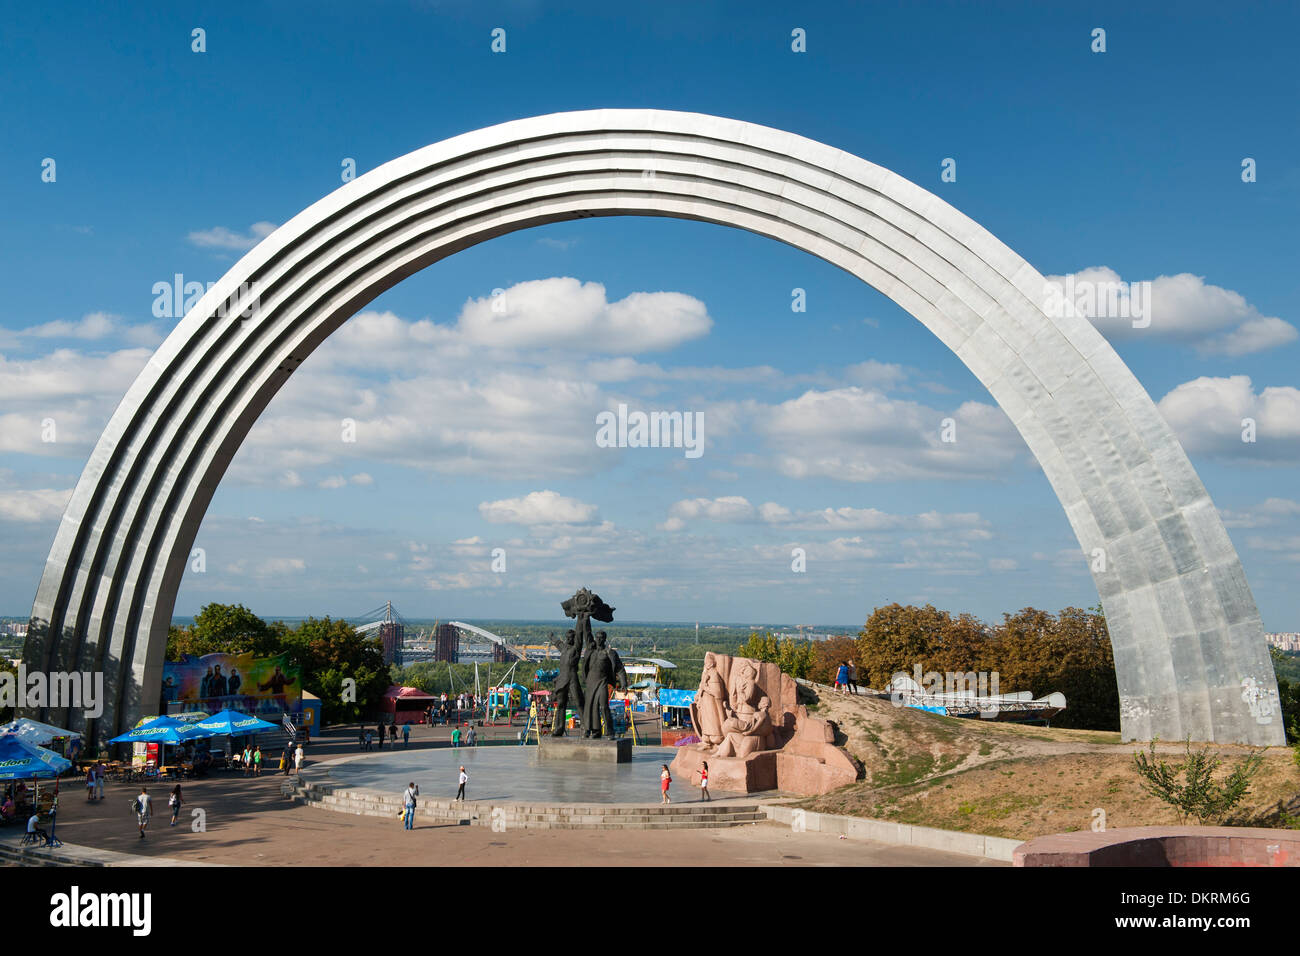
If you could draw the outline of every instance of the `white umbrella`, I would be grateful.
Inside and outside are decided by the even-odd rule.
[[[81,738],[80,733],[25,718],[20,718],[0,727],[0,734],[12,733],[25,742],[39,746],[47,746],[56,738]]]

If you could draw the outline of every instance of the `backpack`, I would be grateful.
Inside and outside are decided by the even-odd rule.
[[[138,796],[130,801],[132,812],[138,816],[143,812]]]

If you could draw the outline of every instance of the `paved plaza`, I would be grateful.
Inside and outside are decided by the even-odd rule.
[[[493,830],[483,826],[421,823],[406,832],[399,821],[305,806],[280,795],[285,776],[269,771],[257,779],[224,773],[182,783],[186,804],[176,827],[169,827],[165,785],[149,786],[157,808],[146,839],[140,841],[129,804],[139,786],[108,783],[103,801],[87,804],[79,786],[62,786],[57,833],[66,844],[120,852],[159,860],[241,865],[536,866],[540,865],[675,866],[757,865],[840,866],[996,866],[1005,864],[954,854],[838,838],[829,834],[792,832],[789,827],[766,823],[723,829],[655,830]],[[552,774],[535,774],[536,749],[507,746],[451,749],[443,746],[444,728],[419,728],[409,748],[357,754],[355,732],[344,728],[312,741],[309,775],[328,768],[330,779],[400,792],[410,778],[421,782],[422,795],[447,798],[455,794],[453,769],[464,763],[470,774],[469,794],[475,802],[493,799],[555,799],[557,785]],[[672,751],[649,747],[630,764],[609,766],[605,775],[583,765],[570,766],[582,782],[572,785],[580,797],[603,791],[614,801],[658,805],[657,773]],[[698,790],[674,783],[675,802],[698,799]],[[17,827],[0,832],[0,841],[17,845],[22,835]],[[205,829],[194,832],[194,810],[201,811]]]
[[[330,781],[344,787],[370,788],[399,794],[413,780],[424,797],[455,797],[459,766],[465,766],[469,779],[466,796],[473,801],[630,804],[659,802],[661,765],[672,762],[673,748],[635,748],[630,764],[540,760],[538,748],[507,745],[434,749],[401,749],[341,757],[328,763]],[[686,780],[674,780],[669,794],[675,800],[698,799],[701,791]],[[718,799],[743,796],[713,790],[710,795]]]

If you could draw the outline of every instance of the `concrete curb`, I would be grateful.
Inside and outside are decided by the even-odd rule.
[[[763,803],[760,808],[772,822],[793,827],[799,813],[803,814],[802,827],[804,831],[843,835],[850,839],[868,840],[895,846],[911,846],[1012,863],[1014,850],[1024,843],[1019,840],[902,824],[879,820],[817,813],[779,804]]]
[[[175,867],[220,866],[225,865],[163,857],[148,857],[66,843],[56,848],[24,846],[10,842],[2,842],[0,846],[0,860],[26,866],[129,867]]]

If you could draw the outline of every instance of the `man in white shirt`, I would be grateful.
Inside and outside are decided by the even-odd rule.
[[[465,768],[463,764],[459,769],[458,783],[459,783],[458,791],[455,799],[464,801],[465,797],[465,788],[468,778]]]
[[[151,798],[147,792],[147,788],[142,787],[140,793],[137,797],[135,802],[136,804],[140,839],[145,839],[145,831],[148,825],[151,814]]]
[[[38,826],[39,818],[38,813],[34,811],[29,818],[27,825],[27,833],[38,835],[44,842],[48,843],[49,839],[48,835],[43,829]]]
[[[413,828],[413,823],[418,793],[418,787],[414,782],[410,782],[404,794],[404,828],[409,830]]]

